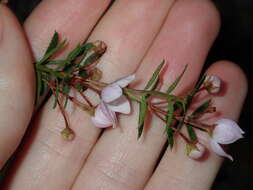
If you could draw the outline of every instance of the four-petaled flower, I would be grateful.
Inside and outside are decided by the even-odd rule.
[[[102,89],[101,94],[101,101],[99,105],[97,107],[95,111],[94,117],[91,118],[91,119],[95,126],[100,128],[104,128],[112,126],[114,129],[117,125],[117,121],[116,112],[122,113],[125,114],[129,114],[131,110],[130,104],[128,99],[124,96],[122,88],[124,88],[125,87],[135,79],[135,75],[133,74],[126,77],[124,77],[108,85],[104,88]]]
[[[227,157],[228,158],[233,161],[233,160],[232,156],[226,153],[221,146],[222,145],[230,144],[238,140],[239,139],[243,138],[244,131],[239,127],[237,123],[232,120],[223,118],[224,119],[219,119],[216,123],[216,125],[213,131],[211,141],[210,140],[211,149],[216,153],[221,156]]]

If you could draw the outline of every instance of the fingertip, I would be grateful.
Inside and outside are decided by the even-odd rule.
[[[238,100],[239,99],[244,100],[247,94],[248,88],[248,81],[247,77],[245,73],[239,65],[233,62],[225,60],[221,60],[223,61],[218,61],[211,65],[207,72],[210,73],[220,76],[224,83],[228,85],[227,94],[235,94],[232,92],[236,92]]]

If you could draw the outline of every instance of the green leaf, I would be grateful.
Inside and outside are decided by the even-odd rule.
[[[59,37],[58,33],[55,31],[55,32],[47,49],[45,54],[49,53],[51,51],[56,47],[58,43]]]
[[[69,53],[66,59],[66,62],[70,62],[74,60],[78,57],[82,50],[82,48],[80,44],[78,44],[76,48]]]
[[[166,130],[168,141],[168,146],[172,149],[174,145],[174,132],[172,128],[170,127]]]
[[[42,82],[41,80],[42,86],[41,84],[40,96],[43,96],[46,91],[47,93],[47,91],[49,87],[47,83],[43,81],[43,79],[47,81],[51,81],[51,77],[49,76],[52,76],[48,73],[43,73],[41,74],[41,78]]]
[[[202,85],[206,77],[206,75],[204,75],[196,84],[195,86],[191,91],[186,98],[186,107],[187,109],[190,104],[193,98],[198,91]]]
[[[71,86],[67,84],[63,84],[62,86],[62,90],[64,94],[68,95],[70,91],[71,87]],[[69,97],[67,96],[65,96],[64,109],[66,108],[68,103]]]
[[[139,107],[139,113],[138,128],[138,140],[141,137],[144,127],[145,118],[147,113],[147,109],[148,107],[147,103],[145,99],[144,98],[142,102],[140,102]]]
[[[58,45],[50,50],[49,52],[45,53],[45,54],[42,59],[38,62],[36,64],[38,65],[43,64],[47,63],[46,62],[50,57],[64,46],[66,42],[66,40],[63,41]]]
[[[66,84],[64,84],[62,88],[62,90],[64,94],[68,94],[70,90],[70,85]]]
[[[55,99],[53,107],[53,109],[55,109],[57,105],[57,103],[59,96],[59,82],[57,78],[55,79],[56,85],[56,90],[54,96],[55,94]]]
[[[150,79],[145,87],[145,90],[154,90],[159,80],[159,76],[160,72],[163,67],[165,63],[164,59],[161,64],[158,66]]]
[[[77,64],[72,63],[68,62],[65,62],[68,64],[65,64],[63,71],[66,73],[64,74],[68,74],[71,75],[76,69],[78,67]]]
[[[173,139],[174,132],[171,126],[173,123],[174,107],[174,102],[168,102],[168,107],[166,119],[166,131],[168,138],[168,146],[170,146],[170,148],[173,148],[174,142],[174,137]]]
[[[98,54],[94,53],[92,54],[81,62],[80,65],[82,68],[85,64],[86,65],[90,63],[92,63],[99,59],[100,56]]]
[[[194,112],[192,113],[190,118],[193,119],[194,119],[199,115],[206,111],[209,107],[211,102],[211,99],[210,99],[206,101],[194,110]]]
[[[184,68],[184,70],[182,72],[170,86],[167,90],[167,93],[170,94],[177,86],[184,74],[188,66],[187,64]]]
[[[84,78],[84,79],[88,77],[88,74],[86,70],[82,70],[80,71],[79,71],[78,75],[83,78]]]
[[[64,75],[61,74],[61,72],[55,71],[55,70],[48,67],[41,65],[37,64],[35,65],[36,69],[36,70],[41,71],[52,74],[54,76],[61,79],[64,79]]]
[[[138,138],[140,138],[142,134],[144,126],[145,119],[147,112],[148,108],[147,99],[149,95],[147,94],[141,97],[142,101],[140,103],[139,108],[139,112],[138,129]],[[145,90],[149,91],[150,90],[154,90],[158,82],[159,78],[159,74],[165,62],[164,59],[162,62],[157,68],[150,79],[145,87]]]
[[[192,126],[188,125],[186,125],[187,131],[189,137],[191,142],[196,142],[197,140],[197,136],[195,131]]]
[[[90,43],[86,43],[82,45],[81,46],[81,50],[79,55],[83,55],[83,56],[87,54],[87,52],[89,52],[94,46],[92,42],[88,42]]]
[[[148,107],[147,100],[148,94],[142,96],[142,101],[140,102],[139,111],[138,129],[138,139],[141,136],[143,131],[145,119],[147,112]],[[154,90],[159,80],[159,74],[165,62],[164,59],[162,62],[157,68],[150,79],[145,87],[145,90],[149,91],[150,90]]]
[[[203,75],[200,80],[199,80],[195,86],[195,90],[199,90],[199,89],[202,85],[205,80],[206,76],[207,75]]]
[[[64,110],[67,106],[69,98],[68,95],[70,91],[71,87],[71,86],[65,83],[65,84],[62,85],[62,91],[65,95],[66,93],[65,100],[63,108],[64,106]]]
[[[59,65],[57,66],[61,65],[67,61],[63,60],[53,60],[51,61],[50,61],[46,64],[49,65]]]
[[[82,91],[86,89],[87,88],[79,83],[77,83],[75,87],[77,89],[75,90]]]

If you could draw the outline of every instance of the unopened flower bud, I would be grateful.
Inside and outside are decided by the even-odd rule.
[[[105,42],[99,40],[97,41],[96,41],[93,43],[94,47],[93,49],[95,53],[100,55],[104,53],[106,51],[107,47],[107,44],[106,46]]]
[[[102,71],[97,68],[95,68],[90,71],[89,72],[91,75],[91,80],[98,81],[102,78]]]
[[[65,140],[73,141],[72,140],[74,139],[75,135],[73,131],[69,128],[65,127],[67,128],[64,128],[61,132],[61,134]]]
[[[188,145],[190,144],[185,145],[187,146],[186,148],[188,156],[192,159],[196,160],[201,158],[201,156],[202,158],[205,152],[205,148],[202,144],[198,143],[194,145]]]
[[[210,94],[214,94],[219,92],[220,90],[221,84],[221,80],[218,76],[214,75],[207,75],[203,84],[205,88]]]

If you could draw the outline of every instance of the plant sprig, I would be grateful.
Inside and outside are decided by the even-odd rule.
[[[36,96],[36,104],[39,104],[41,98],[49,92],[55,97],[55,101],[53,108],[58,106],[64,118],[65,126],[61,133],[64,138],[71,139],[74,137],[74,130],[71,129],[67,116],[66,109],[69,101],[93,116],[97,105],[88,98],[85,92],[88,88],[100,96],[103,89],[109,84],[99,81],[103,73],[96,66],[100,57],[106,52],[106,43],[99,41],[79,44],[63,59],[56,60],[54,56],[65,48],[67,40],[59,41],[59,34],[55,32],[47,49],[44,55],[39,61],[35,63],[37,87]],[[205,75],[200,79],[189,93],[184,97],[177,96],[173,93],[187,70],[187,64],[181,73],[169,87],[165,93],[157,89],[158,85],[161,81],[161,74],[165,64],[165,59],[158,66],[148,81],[144,90],[125,87],[122,90],[125,96],[129,99],[138,103],[139,105],[138,130],[138,139],[142,136],[146,124],[145,119],[150,112],[164,122],[165,132],[168,139],[168,145],[173,148],[176,135],[179,135],[192,147],[198,140],[195,130],[205,130],[208,125],[196,121],[202,114],[211,112],[216,110],[210,107],[211,100],[206,101],[197,108],[188,116],[188,110],[195,96],[201,89],[205,80]],[[81,96],[82,101],[71,95],[71,91],[75,91]],[[187,136],[182,133],[181,128],[186,126]]]

